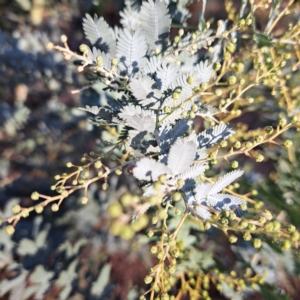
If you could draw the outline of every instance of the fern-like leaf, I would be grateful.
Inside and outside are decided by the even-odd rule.
[[[196,158],[196,160],[200,160],[205,159],[208,155],[208,154],[205,149],[200,149],[202,150],[198,150],[195,160]]]
[[[161,154],[167,154],[169,151],[170,146],[175,142],[178,137],[181,137],[185,135],[189,128],[187,119],[179,119],[173,127],[173,129],[171,125],[167,125],[162,127],[161,130],[159,137],[161,150]]]
[[[155,128],[155,122],[156,118],[154,112],[150,110],[144,110],[139,106],[137,106],[129,105],[124,107],[121,111],[118,116],[124,120],[125,122],[126,120],[127,125],[139,131],[140,132],[145,131],[150,132],[154,132]]]
[[[116,48],[116,44],[114,39],[113,36],[111,28],[109,26],[103,18],[103,17],[99,18],[95,15],[94,19],[88,14],[86,14],[86,16],[83,20],[83,27],[86,38],[94,45],[99,49],[105,53],[110,55],[111,57],[115,57]]]
[[[196,163],[190,167],[185,171],[178,176],[178,178],[186,179],[189,178],[196,178],[194,177],[198,176],[204,172],[205,172],[207,164],[203,162],[199,163]]]
[[[155,88],[155,81],[150,77],[146,75],[146,76],[141,77],[132,79],[129,85],[131,89],[133,94],[137,99],[140,103],[141,105],[146,106],[150,106],[153,108],[157,107],[159,104],[159,100],[161,96],[161,92]]]
[[[196,186],[194,193],[195,191],[195,198],[197,201],[201,201],[200,200],[205,198],[208,194],[208,193],[211,188],[211,187],[210,183],[202,183],[198,185],[197,184],[197,188]]]
[[[149,59],[145,65],[143,72],[143,73],[148,75],[152,75],[158,71],[161,66],[161,56],[150,56]]]
[[[243,175],[244,172],[241,170],[235,170],[231,172],[230,172],[223,176],[214,184],[210,190],[209,189],[208,195],[213,195],[218,193],[223,190],[222,189],[226,187],[230,184],[236,179]]]
[[[204,148],[209,148],[234,134],[234,130],[231,130],[230,126],[226,124],[220,124],[222,125],[217,125],[213,127],[206,130],[200,134],[199,134],[197,139],[198,143],[198,147],[199,149]]]
[[[166,46],[171,24],[171,20],[168,11],[167,6],[164,1],[158,0],[156,1],[150,0],[147,2],[143,2],[140,13],[140,23],[141,29],[145,37],[150,49],[155,51],[156,49],[163,50]]]
[[[147,133],[147,131],[141,131],[141,132],[137,130],[129,130],[128,133],[129,141],[128,141],[130,145],[133,149],[137,149],[141,147],[140,146],[142,142],[143,139]]]
[[[194,74],[195,80],[199,82],[196,83],[200,84],[205,82],[209,82],[213,72],[213,66],[212,64],[208,65],[208,60],[204,61],[202,61],[195,67],[196,71]]]
[[[156,74],[156,83],[160,90],[165,91],[168,86],[175,80],[178,74],[179,70],[179,69],[177,66],[169,64],[166,64],[165,61],[157,71]]]
[[[183,101],[192,96],[192,92],[193,94],[191,86],[188,84],[187,79],[189,76],[189,74],[182,74],[178,76],[177,77],[168,87],[168,90],[169,88],[171,92],[173,92],[177,89],[180,89],[181,91],[181,92],[177,101],[175,101],[171,98],[172,97],[168,98],[173,100],[173,105],[176,104],[178,105],[181,102],[179,101]]]
[[[95,47],[93,47],[91,51],[88,47],[88,55],[90,59],[91,59],[93,63],[97,64],[97,57],[101,57],[102,58],[103,66],[106,70],[110,70],[111,66],[111,59],[110,55],[103,52]]]
[[[204,207],[200,207],[196,206],[195,208],[196,216],[201,218],[205,220],[209,219],[211,216],[211,214],[208,209]]]
[[[171,143],[175,141],[178,137],[182,137],[188,130],[189,128],[188,121],[186,119],[182,119],[177,122],[176,123],[172,130],[170,131],[168,137],[171,141]]]
[[[86,108],[79,107],[78,109],[91,113],[95,115],[97,115],[101,109],[101,107],[96,106],[92,106],[86,105]]]
[[[232,195],[226,194],[217,194],[213,195],[209,195],[207,198],[208,204],[218,210],[231,210],[235,209],[238,205],[246,203],[245,202],[245,201],[239,198]]]
[[[123,26],[123,28],[126,28],[132,31],[134,31],[138,28],[139,18],[139,14],[138,10],[135,10],[130,7],[126,7],[120,14],[121,19],[120,22]]]
[[[171,170],[165,165],[153,159],[149,158],[145,157],[147,158],[143,158],[139,161],[138,161],[136,166],[133,170],[133,176],[140,180],[151,181],[156,181],[160,175],[169,174],[171,174]]]
[[[182,119],[182,112],[185,111],[190,111],[191,107],[191,102],[189,101],[182,104],[178,108],[174,109],[171,113],[167,114],[161,114],[159,117],[159,119],[162,125],[170,124],[174,124],[176,123],[178,119]],[[176,105],[175,104],[174,100],[170,97],[164,101],[163,106],[163,107],[168,106],[172,108]],[[177,105],[179,106],[180,102],[177,101]]]
[[[203,117],[211,117],[217,113],[218,111],[218,109],[210,105],[205,103],[206,104],[202,104],[199,108],[199,111],[198,109],[197,115],[199,115]]]
[[[65,251],[65,254],[68,259],[69,259],[74,256],[78,254],[81,248],[87,244],[87,240],[85,239],[81,239],[74,244],[76,245],[72,245],[69,241],[64,242],[58,249],[60,251]]]
[[[168,166],[172,171],[173,175],[177,175],[187,170],[192,163],[195,158],[197,149],[196,141],[185,138],[178,138],[174,144],[172,146],[169,153],[168,160]]]
[[[119,65],[120,69],[126,71],[127,75],[131,77],[140,72],[146,61],[145,57],[147,50],[146,42],[144,38],[138,30],[133,33],[133,36],[126,28],[119,36],[117,43],[117,56],[120,60]]]

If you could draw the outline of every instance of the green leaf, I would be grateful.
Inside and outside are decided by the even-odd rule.
[[[256,32],[255,31],[254,38],[254,39],[257,44],[259,48],[267,47],[269,48],[273,46],[272,37],[267,35],[267,34]]]
[[[261,292],[263,296],[264,299],[281,300],[291,300],[291,299],[288,295],[284,294],[283,294],[270,285],[269,285],[266,284],[261,286]]]

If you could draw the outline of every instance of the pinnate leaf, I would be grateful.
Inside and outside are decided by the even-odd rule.
[[[209,148],[234,134],[234,132],[228,124],[220,124],[206,130],[200,134],[199,134],[197,139],[198,143],[198,147],[199,149],[204,148]]]
[[[232,210],[238,206],[239,205],[245,203],[245,201],[239,198],[232,195],[226,194],[216,194],[212,195],[207,196],[207,200],[210,206],[212,206],[216,209],[220,210]]]
[[[167,6],[164,1],[158,0],[156,1],[151,0],[143,2],[140,13],[140,23],[141,29],[151,50],[156,50],[157,48],[160,50],[165,48],[167,44],[167,40],[169,33],[171,24],[171,20],[168,11]]]
[[[169,174],[171,173],[171,170],[165,165],[151,158],[144,157],[139,161],[138,161],[136,166],[133,170],[133,174],[136,178],[140,180],[151,181],[156,181],[160,175]]]
[[[213,195],[218,193],[223,190],[222,189],[226,187],[230,184],[236,179],[240,177],[244,172],[241,170],[235,170],[231,172],[230,172],[223,176],[214,184],[210,190],[209,189],[208,195]]]
[[[109,53],[113,58],[115,55],[115,49],[116,47],[111,28],[109,26],[102,16],[99,20],[97,16],[94,17],[94,19],[88,14],[86,14],[86,16],[83,20],[83,27],[86,38],[94,45],[100,50],[104,52],[105,53]]]
[[[146,61],[145,57],[147,50],[146,42],[144,38],[138,30],[131,34],[128,29],[125,28],[123,32],[120,33],[117,43],[117,57],[119,60],[119,66],[121,70],[125,70],[128,76],[132,76],[131,77],[140,72]]]
[[[192,163],[195,158],[196,154],[197,148],[196,142],[187,138],[178,138],[174,144],[172,146],[169,153],[168,160],[168,166],[172,171],[173,175],[177,175],[187,170]]]
[[[133,94],[137,99],[141,105],[146,106],[150,105],[151,106],[158,102],[161,96],[161,92],[157,89],[155,87],[155,81],[149,76],[148,75],[141,77],[132,79],[129,85]]]

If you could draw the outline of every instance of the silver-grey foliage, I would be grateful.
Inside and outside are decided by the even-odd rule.
[[[84,32],[87,38],[91,43],[91,44],[96,46],[97,48],[105,53],[110,53],[114,58],[116,46],[115,41],[113,37],[112,30],[107,23],[102,17],[98,19],[97,15],[96,17],[95,15],[94,20],[90,15],[86,14],[86,18],[83,19],[83,26]]]
[[[213,185],[205,182],[199,183],[199,175],[203,174],[207,167],[208,149],[235,134],[228,124],[219,124],[198,134],[192,131],[188,119],[192,106],[197,106],[196,114],[200,117],[215,120],[213,116],[217,113],[217,109],[206,103],[201,103],[201,96],[195,90],[204,83],[213,81],[216,75],[212,65],[220,56],[218,48],[208,57],[200,61],[191,51],[192,43],[195,51],[209,44],[214,40],[210,37],[213,31],[199,25],[200,32],[192,37],[192,33],[186,33],[182,36],[180,44],[181,50],[176,55],[169,37],[172,16],[173,20],[186,20],[187,14],[182,8],[190,1],[181,1],[175,5],[173,1],[150,0],[141,2],[126,0],[124,12],[120,12],[122,28],[115,28],[114,34],[103,19],[87,15],[83,22],[83,26],[86,37],[93,45],[92,50],[88,48],[88,58],[97,66],[98,56],[102,58],[104,73],[98,77],[105,84],[109,75],[108,87],[119,92],[119,99],[109,99],[106,108],[94,106],[81,109],[93,114],[93,122],[98,125],[105,124],[124,126],[121,137],[128,147],[140,152],[133,173],[134,178],[147,183],[143,196],[156,195],[158,191],[153,188],[152,183],[162,175],[166,175],[166,186],[161,186],[159,194],[168,194],[168,187],[179,190],[186,201],[187,208],[194,214],[204,219],[210,218],[210,207],[216,210],[232,210],[245,201],[234,196],[220,193],[223,188],[242,175],[242,171],[234,171],[222,177]],[[220,35],[227,25],[225,21],[217,30]],[[112,70],[112,62],[114,58],[118,58],[118,66]],[[178,179],[184,182],[180,187],[176,187]],[[182,12],[182,16],[177,15]]]
[[[142,31],[149,46],[149,49],[155,51],[156,49],[161,50],[167,45],[168,39],[171,23],[171,19],[168,12],[167,6],[164,1],[156,1],[150,0],[147,2],[143,2],[140,13],[140,26]]]
[[[119,35],[117,43],[117,51],[116,55],[119,60],[119,66],[121,70],[125,70],[127,75],[131,77],[138,73],[139,73],[146,61],[145,57],[147,49],[145,39],[138,30],[131,34],[129,30],[126,29]]]

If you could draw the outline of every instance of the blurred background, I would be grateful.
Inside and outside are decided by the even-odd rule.
[[[109,95],[96,86],[75,95],[71,91],[89,84],[89,78],[84,74],[80,74],[72,63],[65,61],[60,53],[46,49],[47,43],[61,44],[60,38],[63,33],[68,37],[69,48],[77,52],[81,44],[86,42],[82,28],[82,19],[86,13],[101,16],[112,26],[119,25],[119,12],[124,5],[123,1],[79,0],[0,0],[0,194],[0,217],[11,216],[11,208],[18,203],[23,207],[32,205],[31,195],[35,190],[42,194],[52,195],[50,188],[54,181],[54,176],[67,171],[65,166],[68,161],[78,165],[83,154],[95,151],[102,136],[101,129],[92,127],[88,122],[86,114],[77,109],[86,105],[100,105]],[[155,262],[143,233],[131,240],[124,240],[109,234],[109,218],[106,210],[111,199],[117,199],[128,190],[134,193],[138,189],[135,181],[126,174],[119,177],[112,175],[109,191],[101,190],[102,182],[95,183],[89,190],[89,203],[83,207],[80,203],[81,192],[76,193],[64,201],[59,212],[53,213],[48,206],[41,215],[34,213],[17,224],[15,234],[10,238],[0,226],[0,299],[70,299],[74,300],[89,299],[137,299],[145,288],[144,279],[148,269]],[[267,284],[275,284],[290,296],[284,299],[297,299],[300,289],[298,261],[291,256],[282,255],[279,250],[266,247],[256,259],[249,262],[250,250],[245,247],[230,247],[226,238],[220,233],[214,231],[209,234],[214,237],[214,243],[206,237],[199,239],[198,248],[212,253],[217,257],[223,257],[216,264],[229,271],[235,264],[239,268],[247,262],[258,273],[268,270]],[[288,211],[294,224],[300,226],[299,216],[300,183],[299,152],[295,150],[292,164],[286,151],[276,150],[268,163],[260,170],[251,170],[251,185],[246,179],[243,183],[244,190],[257,188],[261,196],[260,200],[269,201],[272,208],[279,212],[289,203]],[[227,18],[223,1],[208,0],[207,14],[218,19]],[[250,293],[246,299],[276,299],[272,288]],[[191,14],[190,25],[197,25],[197,15],[201,8],[201,2],[189,7]],[[204,266],[212,264],[212,255],[204,256],[199,259]],[[211,299],[226,299],[212,288]]]

